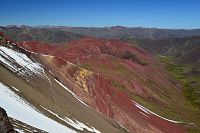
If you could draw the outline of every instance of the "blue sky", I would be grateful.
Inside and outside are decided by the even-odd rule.
[[[1,14],[0,21],[0,25],[33,25],[31,26],[40,25],[52,25],[75,26],[99,27],[106,26],[112,26],[119,25],[133,27],[145,27],[168,28],[174,28],[178,29],[182,28],[189,29],[200,28],[200,0],[0,0],[0,10]]]

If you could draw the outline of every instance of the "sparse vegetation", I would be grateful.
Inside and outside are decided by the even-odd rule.
[[[197,77],[194,75],[188,75],[186,74],[187,72],[192,70],[192,67],[188,66],[182,66],[174,64],[172,58],[168,57],[162,57],[161,59],[162,63],[164,63],[166,67],[166,68],[170,73],[173,76],[180,81],[183,85],[183,92],[186,99],[192,103],[192,105],[196,106],[200,108],[200,86],[194,86],[194,84],[200,80],[200,79],[197,75]]]
[[[199,81],[200,83],[200,77],[195,75],[196,74],[187,74],[194,70],[192,66],[185,66],[183,65],[181,66],[174,63],[173,62],[173,58],[168,57],[164,56],[160,56],[160,59],[163,64],[173,78],[177,79],[182,85],[182,90],[185,98],[189,103],[190,104],[185,103],[188,107],[190,111],[190,113],[194,115],[193,118],[196,115],[197,118],[199,118],[200,106],[200,86]],[[200,132],[200,120],[197,120],[195,124],[198,126],[195,128],[188,128],[188,131],[192,133],[195,133]],[[193,112],[199,112],[197,113],[191,113]]]
[[[130,51],[127,51],[123,53],[122,58],[123,59],[125,59],[133,61],[141,65],[146,65],[146,63],[145,62],[141,60],[135,55]]]

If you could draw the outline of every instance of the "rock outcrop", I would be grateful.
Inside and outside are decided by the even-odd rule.
[[[2,108],[0,106],[0,133],[15,133],[13,125],[11,124],[7,115],[6,111]]]

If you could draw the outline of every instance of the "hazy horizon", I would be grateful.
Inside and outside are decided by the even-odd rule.
[[[120,26],[120,27],[131,28],[138,28],[151,29],[155,29],[170,30],[200,30],[200,26],[199,28],[190,28],[192,29],[188,28],[161,28],[153,27],[149,27],[135,26],[136,27],[132,26],[127,26],[119,25],[103,26],[78,26],[62,25],[26,25],[22,24],[24,25],[10,24],[12,25],[0,25],[2,27],[7,27],[11,26],[10,27],[14,26],[19,27],[27,26],[28,27],[34,27],[32,28],[37,27],[45,27],[43,28],[48,27],[75,27],[79,28],[77,27],[84,28],[108,28]]]
[[[183,0],[172,0],[164,1],[154,0],[150,1],[146,0],[136,1],[130,0],[108,1],[104,0],[98,1],[87,0],[83,1],[79,0],[69,1],[59,0],[61,1],[50,1],[46,0],[40,1],[41,0],[29,1],[22,0],[18,1],[8,1],[10,0],[0,3],[5,6],[0,7],[0,11],[2,12],[1,17],[0,25],[4,26],[9,25],[28,25],[32,26],[43,25],[64,26],[77,27],[103,27],[121,25],[127,27],[141,27],[148,28],[171,29],[196,29],[200,28],[200,17],[199,15],[200,9],[198,6],[200,5],[200,1],[196,0],[189,0],[191,1]]]

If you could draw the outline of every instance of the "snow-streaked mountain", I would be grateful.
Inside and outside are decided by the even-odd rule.
[[[69,89],[56,79],[52,73],[44,68],[42,64],[38,62],[34,58],[37,54],[20,48],[16,44],[9,41],[5,41],[5,42],[1,40],[0,51],[0,74],[1,72],[0,81],[0,106],[4,108],[7,112],[13,123],[17,131],[22,132],[39,131],[43,131],[53,133],[57,133],[85,132],[91,132],[96,133],[107,132],[110,130],[116,132],[126,131],[115,123],[108,119],[103,117],[99,113],[94,111],[86,104],[75,94]],[[30,127],[28,129],[24,127]]]
[[[75,133],[75,131],[49,118],[43,114],[34,107],[24,99],[17,95],[15,92],[11,91],[9,87],[1,83],[0,84],[0,106],[4,108],[7,111],[8,115],[8,116],[23,122],[27,124],[35,127],[47,132],[52,133],[56,133],[54,132],[61,133]]]
[[[49,132],[85,132],[108,133],[112,132],[116,133],[137,132],[148,132],[152,133],[157,132],[163,133],[174,132],[186,132],[183,128],[177,125],[178,121],[175,119],[172,120],[162,116],[158,115],[139,104],[129,95],[129,91],[145,99],[152,98],[155,102],[166,106],[171,103],[170,98],[166,96],[166,92],[174,93],[181,97],[181,94],[178,94],[179,90],[176,86],[169,81],[165,72],[162,72],[162,68],[155,67],[159,64],[149,53],[145,51],[115,40],[103,40],[92,38],[88,38],[68,44],[67,46],[55,48],[49,46],[49,49],[43,52],[43,46],[39,42],[31,44],[26,42],[18,43],[2,38],[0,48],[0,77],[3,99],[1,105],[7,110],[10,117],[37,129]],[[87,62],[90,66],[90,63],[94,65],[96,69],[89,70],[82,65]],[[124,83],[126,89],[119,88],[118,84],[114,84],[113,81]],[[151,80],[153,85],[166,85],[165,88],[158,86],[152,86],[144,82]],[[131,70],[130,78],[120,72],[122,71],[128,74],[125,70]],[[122,66],[116,75],[116,63]],[[113,75],[109,76],[111,73],[107,66],[113,68]],[[104,69],[95,63],[101,63],[106,66]],[[18,109],[16,111],[11,108],[12,106]],[[27,110],[23,116],[19,115]],[[39,121],[46,124],[39,124]],[[16,128],[23,131],[23,128]],[[171,90],[172,86],[176,89]],[[105,75],[106,70],[108,75]],[[52,127],[47,129],[47,127]]]

